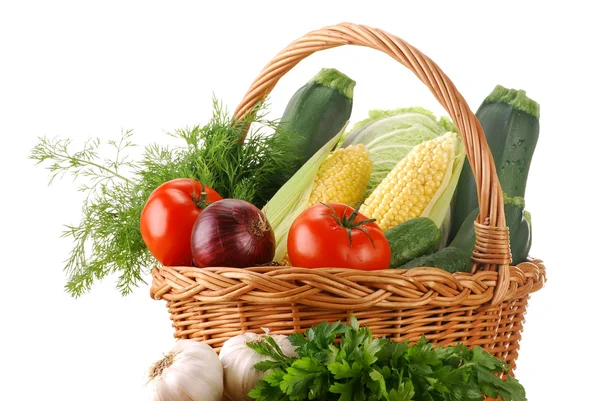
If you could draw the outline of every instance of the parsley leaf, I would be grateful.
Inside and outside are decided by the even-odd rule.
[[[285,401],[289,400],[289,397],[283,394],[280,385],[286,372],[281,369],[274,369],[262,379],[249,393],[249,397],[259,400],[268,401]]]
[[[409,401],[414,400],[415,391],[412,382],[408,381],[398,385],[397,387],[390,390],[388,395],[385,399],[388,401]]]
[[[501,383],[498,383],[500,397],[501,397],[503,401],[526,401],[526,396],[525,391],[521,384],[512,376],[508,376],[506,380]]]
[[[329,387],[328,372],[326,367],[313,357],[304,357],[295,361],[288,369],[281,382],[280,387],[283,393],[289,396],[291,400],[307,400],[319,399],[325,395]]]
[[[319,361],[326,362],[330,348],[337,336],[346,332],[348,327],[339,322],[331,324],[323,322],[307,330],[305,334],[300,333],[296,333],[290,336],[289,337],[291,344],[298,347],[296,351],[300,357],[316,357]]]
[[[246,345],[261,355],[268,356],[270,359],[259,362],[254,365],[255,368],[260,371],[267,371],[276,368],[284,368],[289,366],[293,363],[294,359],[285,355],[275,340],[269,336],[264,336],[258,341],[247,342]]]

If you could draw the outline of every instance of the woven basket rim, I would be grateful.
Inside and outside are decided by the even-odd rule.
[[[342,309],[363,308],[369,306],[394,307],[423,306],[470,306],[477,305],[484,306],[489,303],[498,284],[499,273],[494,271],[461,272],[451,273],[435,267],[420,267],[409,269],[390,269],[369,271],[341,268],[310,268],[286,266],[267,266],[243,268],[219,267],[200,268],[183,266],[155,266],[152,270],[153,280],[149,295],[155,300],[180,301],[195,299],[205,304],[237,303],[242,302],[276,304],[280,302],[317,305]],[[509,286],[503,301],[524,296],[537,291],[545,285],[546,271],[542,259],[530,259],[509,269]]]

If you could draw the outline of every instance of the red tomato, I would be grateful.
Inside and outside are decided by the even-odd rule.
[[[288,234],[287,246],[288,256],[293,266],[313,268],[322,267],[336,267],[366,270],[376,270],[388,268],[391,260],[391,252],[389,243],[379,226],[373,221],[359,224],[369,218],[357,212],[353,217],[354,209],[347,205],[337,203],[317,204],[307,209],[300,214],[293,223]]]
[[[193,226],[199,214],[208,204],[223,199],[220,195],[211,188],[203,185],[197,181],[185,178],[180,178],[163,183],[152,192],[147,201],[141,214],[140,225],[142,237],[150,252],[158,261],[167,266],[192,266],[191,235]]]

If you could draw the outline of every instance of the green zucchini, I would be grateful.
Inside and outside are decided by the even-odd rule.
[[[504,200],[504,208],[507,227],[509,228],[510,242],[510,247],[512,256],[513,264],[517,264],[526,261],[532,242],[532,233],[531,218],[529,212],[524,210],[525,204],[524,199],[520,197],[509,198],[505,195]],[[475,243],[474,223],[479,213],[479,208],[476,208],[467,216],[455,237],[450,244],[451,247],[459,248],[468,253],[472,253]]]
[[[511,197],[524,197],[529,170],[532,158],[539,137],[539,104],[527,97],[525,91],[505,88],[498,85],[482,103],[476,113],[478,119],[483,129],[494,160],[500,184],[504,193]],[[466,218],[478,205],[475,181],[470,164],[466,161],[463,166],[455,194],[452,211],[452,227],[450,233],[450,240],[452,240],[462,225]]]
[[[294,144],[297,151],[295,159],[289,162],[294,164],[290,174],[275,174],[273,178],[274,182],[274,187],[279,188],[310,159],[313,155],[342,130],[350,118],[353,104],[353,93],[355,81],[336,69],[326,68],[317,73],[309,82],[296,91],[288,103],[279,122],[278,135],[287,135]]]
[[[459,248],[451,247],[446,247],[438,250],[436,252],[421,256],[410,261],[399,267],[401,269],[408,269],[418,267],[433,267],[442,269],[451,273],[460,272],[471,272],[471,253],[468,253]]]
[[[434,221],[426,217],[418,217],[406,221],[385,231],[385,235],[390,245],[392,257],[391,258],[390,268],[396,268],[413,259],[432,252],[438,246],[440,239],[440,230],[437,226]]]

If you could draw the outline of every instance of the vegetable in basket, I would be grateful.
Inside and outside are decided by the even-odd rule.
[[[274,258],[274,262],[279,262],[285,257],[287,250],[287,239],[290,228],[295,219],[308,207],[310,196],[312,192],[314,182],[320,167],[330,154],[338,142],[343,133],[343,129],[328,142],[316,153],[288,180],[265,206],[262,210],[270,223],[274,231],[277,246]]]
[[[79,296],[90,290],[94,283],[110,274],[118,273],[117,287],[123,295],[130,293],[132,289],[144,281],[142,273],[156,262],[143,239],[140,227],[140,216],[151,193],[162,184],[175,178],[188,178],[196,180],[213,189],[223,197],[245,200],[261,208],[276,189],[270,178],[276,172],[293,174],[293,167],[290,163],[297,159],[295,143],[289,135],[278,135],[278,125],[266,120],[263,113],[266,104],[259,105],[242,121],[234,121],[215,100],[212,118],[206,125],[176,130],[172,135],[175,142],[172,146],[146,145],[142,158],[135,161],[128,152],[134,146],[131,131],[126,131],[119,141],[109,141],[109,146],[113,148],[115,156],[107,161],[100,158],[100,139],[87,141],[79,151],[73,150],[71,139],[50,139],[43,136],[33,149],[30,157],[50,170],[50,182],[68,173],[81,181],[80,190],[87,195],[82,206],[82,218],[78,224],[68,225],[62,236],[72,238],[74,245],[64,268],[68,276],[66,291],[74,296]],[[266,127],[274,127],[274,135],[262,135]],[[245,135],[249,126],[252,130],[242,143],[239,139]]]
[[[518,264],[523,262],[527,259],[532,242],[532,235],[531,216],[525,209],[525,202],[523,198],[519,197],[514,197],[510,198],[504,193],[504,209],[506,221],[506,225],[509,230],[511,255],[513,264]],[[475,240],[474,223],[479,213],[479,207],[476,207],[467,217],[454,238],[450,244],[450,246],[459,248],[468,253],[472,253],[475,245]]]
[[[289,140],[294,142],[298,158],[289,162],[289,168],[276,173],[272,176],[273,188],[278,189],[286,182],[316,153],[329,141],[340,132],[350,118],[353,104],[353,92],[355,85],[355,81],[334,68],[324,68],[318,73],[306,84],[297,90],[288,103],[280,120],[280,129],[276,135],[283,136],[289,136]],[[269,200],[275,191],[270,194]]]
[[[452,246],[448,246],[437,250],[432,253],[423,255],[413,259],[398,267],[400,269],[409,269],[417,267],[423,267],[438,268],[451,273],[462,272],[470,272],[472,267],[471,257],[472,253],[460,248]]]
[[[223,380],[223,367],[218,355],[209,344],[187,339],[177,341],[164,357],[152,365],[148,373],[148,379],[147,388],[150,401],[222,401],[224,389]]]
[[[445,134],[419,144],[413,147],[396,165],[386,176],[369,196],[361,207],[360,212],[370,218],[374,218],[383,231],[387,230],[412,218],[419,217],[428,217],[434,221],[437,226],[441,227],[448,212],[465,156],[464,147],[457,133],[450,131]]]
[[[266,264],[272,261],[275,251],[275,240],[274,233],[267,219],[260,209],[248,202],[236,199],[224,199],[213,203],[200,214],[194,223],[191,234],[191,248],[194,264],[199,267],[215,266],[226,267],[245,267]]]
[[[288,357],[272,342],[260,346],[248,345],[259,353],[269,356],[271,360],[258,362],[255,366],[258,370],[269,372],[248,395],[258,401],[297,400],[331,400],[442,401],[449,400],[472,401],[483,401],[486,396],[494,399],[500,397],[505,401],[526,401],[525,390],[518,380],[508,374],[508,364],[485,351],[479,345],[469,349],[464,345],[435,346],[422,336],[418,341],[396,342],[387,338],[375,338],[368,327],[360,327],[356,318],[351,316],[349,325],[324,322],[310,328],[304,333],[296,333],[289,336],[292,345],[297,346],[297,357]],[[497,375],[502,373],[507,374],[506,380],[500,379]],[[341,336],[339,343],[333,341]]]
[[[406,156],[414,146],[442,135],[449,131],[457,131],[451,120],[446,117],[436,118],[432,112],[420,107],[411,108],[401,108],[394,110],[370,110],[368,118],[355,124],[352,130],[348,133],[343,142],[342,147],[359,144],[364,144],[368,150],[373,161],[373,171],[370,178],[365,195],[370,195],[373,191],[402,158]]]
[[[335,149],[325,160],[319,169],[313,184],[308,204],[308,207],[321,203],[333,202],[334,203],[341,203],[349,205],[354,205],[362,200],[372,171],[373,162],[369,157],[368,149],[361,144]]]
[[[397,268],[411,260],[430,253],[434,251],[438,246],[440,241],[440,230],[433,220],[426,217],[419,217],[408,220],[384,232],[385,236],[390,244],[391,252],[391,257],[390,268]]]
[[[508,89],[498,85],[494,89],[482,103],[476,113],[483,129],[494,160],[500,184],[504,193],[509,197],[519,197],[524,198],[529,169],[539,136],[539,104],[526,96],[526,92],[522,90]],[[470,166],[467,161],[463,167],[456,191],[455,199],[452,211],[452,226],[449,241],[453,239],[468,216],[478,205],[475,180]]]
[[[328,267],[335,267],[365,270],[377,270],[389,268],[391,255],[390,246],[382,231],[373,220],[366,217],[350,206],[338,203],[323,203],[310,207],[301,213],[291,226],[287,240],[287,250],[289,259],[292,265],[309,268]]]
[[[197,218],[204,209],[212,203],[223,198],[211,188],[195,180],[184,178],[178,178],[162,184],[151,193],[141,213],[140,220],[140,229],[142,237],[150,252],[161,264],[172,266],[192,266],[192,258],[191,237],[192,229]]]
[[[308,163],[321,163],[315,176],[306,174],[301,170],[297,175],[293,177],[282,192],[278,193],[267,209],[268,214],[280,213],[287,207],[291,214],[275,229],[280,233],[277,252],[275,260],[289,265],[289,259],[286,252],[287,237],[292,220],[305,209],[320,203],[341,203],[349,205],[354,205],[361,201],[372,169],[372,162],[369,157],[368,150],[361,143],[344,148],[338,148],[329,154],[325,153],[325,159],[321,158],[317,161],[312,160]],[[287,192],[289,186],[297,182],[299,186],[288,191],[296,191],[296,199],[286,204],[279,204],[281,197],[291,195]],[[305,196],[310,191],[308,200]]]

